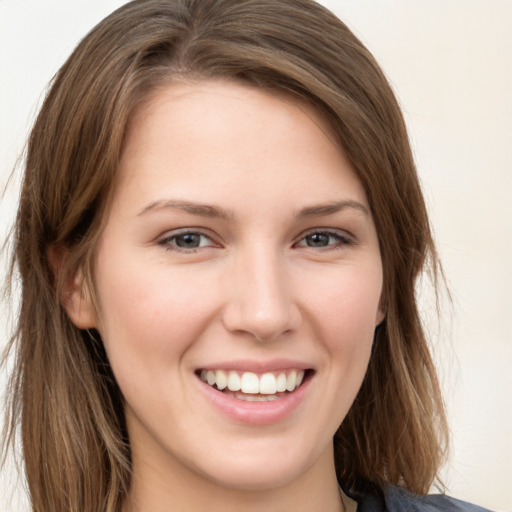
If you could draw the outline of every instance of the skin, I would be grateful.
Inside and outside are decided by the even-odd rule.
[[[334,470],[332,436],[352,405],[367,368],[375,328],[382,318],[379,303],[382,287],[382,268],[378,240],[366,195],[351,165],[331,137],[327,124],[313,109],[292,99],[231,82],[208,81],[176,84],[159,89],[132,116],[121,161],[120,177],[96,254],[95,281],[97,312],[78,281],[68,301],[68,312],[78,327],[99,329],[115,375],[126,400],[126,416],[133,457],[133,483],[124,510],[297,511],[343,511]],[[266,425],[243,425],[219,411],[201,391],[196,370],[224,361],[265,362],[294,357],[312,369],[309,385],[299,405],[282,420]],[[183,232],[199,233],[199,247],[181,248]],[[214,206],[219,216],[206,209],[190,208],[190,203]],[[338,209],[310,208],[343,202]]]

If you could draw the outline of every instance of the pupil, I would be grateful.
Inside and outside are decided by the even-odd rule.
[[[176,238],[176,246],[184,248],[195,248],[199,247],[200,243],[200,235],[192,233],[181,235]]]
[[[316,247],[320,247],[327,246],[329,241],[329,235],[321,233],[317,233],[307,236],[307,242],[309,246]]]

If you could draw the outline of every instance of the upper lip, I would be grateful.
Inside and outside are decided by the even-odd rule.
[[[263,361],[249,360],[241,360],[221,361],[203,366],[199,367],[198,370],[223,370],[246,371],[257,373],[273,372],[283,370],[289,370],[293,369],[298,370],[305,370],[312,369],[312,365],[305,362],[292,359],[274,359],[272,360]]]

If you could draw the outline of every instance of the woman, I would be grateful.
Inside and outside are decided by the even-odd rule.
[[[435,280],[439,267],[403,121],[392,91],[371,55],[340,21],[319,5],[307,0],[135,0],[106,18],[83,40],[55,78],[31,134],[15,236],[15,262],[22,278],[22,300],[18,328],[11,345],[18,358],[12,382],[11,437],[20,413],[24,461],[33,509],[46,511],[273,510],[323,511],[360,510],[480,510],[445,497],[423,497],[436,477],[445,452],[447,432],[438,383],[420,321],[414,293],[416,278],[427,265]]]

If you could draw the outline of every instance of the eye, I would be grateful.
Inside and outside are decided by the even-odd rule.
[[[158,244],[163,246],[167,249],[187,252],[194,251],[200,248],[217,246],[210,237],[200,232],[190,231],[181,232],[169,235],[159,241]]]
[[[347,245],[351,245],[355,242],[348,236],[339,232],[321,230],[323,231],[314,231],[307,234],[294,245],[297,247],[320,248],[329,249]]]

